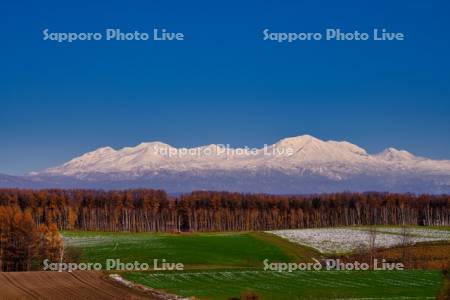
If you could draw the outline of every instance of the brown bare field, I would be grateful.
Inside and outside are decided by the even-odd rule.
[[[357,253],[346,256],[338,257],[345,261],[353,261],[366,262],[370,263],[370,257],[372,256],[379,259],[385,259],[390,262],[400,262],[404,264],[407,269],[423,269],[448,270],[450,266],[450,242],[428,242],[426,243],[418,243],[414,245],[400,246],[384,249],[376,249],[372,255],[366,252]]]
[[[389,249],[381,250],[377,253],[378,256],[391,261],[396,261],[403,262],[408,268],[427,269],[448,269],[450,266],[450,243],[446,242],[436,242],[434,243],[421,243],[405,247],[397,247]]]
[[[42,272],[0,272],[0,299],[101,299],[153,299],[130,288],[120,286],[104,278],[104,274],[100,272],[81,271],[77,272]]]

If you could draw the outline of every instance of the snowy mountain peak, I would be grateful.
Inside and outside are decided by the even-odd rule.
[[[255,192],[282,193],[313,193],[343,191],[390,191],[440,193],[450,193],[450,160],[435,160],[417,157],[406,151],[389,148],[375,155],[368,154],[363,148],[345,141],[321,140],[309,135],[284,138],[274,144],[258,149],[246,147],[232,149],[222,145],[213,144],[190,148],[176,148],[161,142],[148,142],[116,150],[110,147],[103,147],[76,157],[64,164],[41,172],[29,174],[26,180],[41,186],[61,186],[99,188],[120,188],[141,187],[162,188],[174,192],[181,192],[204,189]],[[14,182],[8,186],[14,186]]]
[[[291,147],[295,149],[297,149],[303,147],[308,144],[319,144],[324,142],[310,135],[300,135],[302,136],[291,137],[282,139],[275,144],[278,147]]]
[[[308,161],[323,162],[356,162],[360,160],[362,156],[368,156],[365,150],[353,144],[347,142],[329,141],[323,141],[312,136],[308,135],[302,135],[302,136],[283,139],[274,145],[277,148],[289,148],[295,153],[291,156],[291,160],[306,162]]]
[[[135,147],[133,148],[144,148],[159,147],[164,148],[169,147],[167,148],[171,148],[173,147],[165,143],[157,141],[153,141],[155,142],[145,142],[141,143]]]
[[[107,146],[108,147],[101,147],[93,151],[86,153],[87,154],[94,154],[96,153],[101,154],[112,153],[116,151],[116,150],[111,147]]]
[[[165,143],[164,143],[156,141],[154,142],[144,142],[139,144],[134,147],[125,147],[119,150],[118,149],[118,153],[121,153],[122,155],[132,153],[151,153],[156,154],[158,153],[160,149],[169,149],[173,148],[173,147]]]
[[[370,155],[363,148],[345,141],[323,141],[309,135],[284,138],[269,147],[246,152],[246,148],[229,149],[217,144],[206,145],[193,148],[176,148],[161,142],[146,142],[133,147],[127,147],[117,150],[110,147],[103,147],[79,156],[60,166],[48,169],[41,173],[47,175],[57,175],[72,176],[80,179],[91,178],[95,179],[104,176],[113,176],[114,180],[121,179],[129,180],[159,174],[183,174],[188,177],[213,172],[220,172],[226,174],[245,172],[253,172],[253,174],[269,174],[273,172],[294,178],[308,176],[317,177],[335,182],[343,182],[359,176],[375,176],[383,179],[382,174],[409,174],[427,174],[431,176],[450,176],[450,161],[436,161],[417,157],[406,151],[389,148],[376,155]],[[448,185],[445,179],[441,184]]]
[[[116,150],[111,147],[107,146],[106,147],[102,147],[97,149],[96,151],[107,152],[111,151],[115,151]]]
[[[102,157],[116,153],[116,152],[117,151],[110,147],[102,147],[92,151],[88,152],[79,157],[74,159],[75,160],[76,159],[84,161],[92,160],[102,158]]]
[[[405,150],[400,150],[390,147],[378,154],[376,156],[383,159],[391,161],[396,161],[409,160],[418,159],[414,155],[409,152]]]

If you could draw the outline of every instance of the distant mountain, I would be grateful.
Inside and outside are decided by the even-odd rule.
[[[380,191],[426,193],[450,193],[450,160],[433,160],[416,156],[406,151],[389,148],[375,155],[368,154],[364,149],[345,141],[323,141],[308,135],[283,139],[274,144],[258,149],[240,148],[234,149],[221,145],[210,145],[193,148],[176,148],[160,142],[141,143],[135,147],[127,147],[117,150],[110,147],[103,147],[75,158],[60,166],[50,168],[42,172],[34,173],[21,178],[32,185],[59,187],[105,188],[111,189],[143,187],[162,188],[172,192],[187,192],[193,190],[222,190],[246,192],[281,193],[285,194],[348,191]],[[14,180],[0,181],[0,186],[14,186]]]
[[[0,174],[0,188],[3,187],[27,188],[39,188],[39,185],[37,181],[36,183],[24,176],[15,176],[3,174]]]

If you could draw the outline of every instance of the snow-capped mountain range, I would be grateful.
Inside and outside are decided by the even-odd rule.
[[[116,150],[110,147],[103,147],[75,158],[62,165],[26,176],[27,181],[46,186],[61,187],[121,188],[141,187],[162,188],[172,192],[186,192],[200,189],[293,194],[291,193],[313,193],[343,191],[382,191],[428,193],[450,193],[450,160],[433,160],[416,156],[406,151],[389,148],[380,153],[371,155],[361,148],[348,142],[324,141],[308,135],[283,139],[272,145],[266,145],[260,149],[242,148],[233,149],[225,145],[210,145],[193,148],[176,148],[160,142],[142,143],[134,147],[127,147]]]

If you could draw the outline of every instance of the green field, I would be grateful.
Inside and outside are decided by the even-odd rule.
[[[228,299],[239,296],[244,292],[250,290],[255,292],[263,299],[331,299],[335,298],[356,299],[366,298],[375,299],[433,299],[438,293],[442,283],[442,274],[438,271],[349,271],[297,271],[293,273],[264,271],[262,267],[264,259],[274,262],[311,261],[311,257],[320,258],[320,254],[313,250],[290,242],[270,234],[262,233],[206,233],[184,234],[120,233],[80,232],[63,232],[66,247],[81,250],[80,261],[104,263],[106,259],[119,259],[123,262],[132,262],[136,261],[150,263],[155,259],[165,259],[169,262],[183,263],[186,271],[130,272],[121,272],[122,276],[130,280],[158,289],[185,296],[194,296],[201,299]]]
[[[195,296],[201,299],[227,299],[240,296],[243,291],[248,290],[254,291],[263,299],[325,299],[342,298],[349,299],[354,298],[399,299],[403,298],[420,299],[432,298],[437,295],[440,288],[442,277],[441,272],[423,271],[400,271],[394,272],[390,271],[315,271],[283,273],[255,270],[223,270],[219,271],[211,271],[175,273],[128,273],[123,276],[132,281],[185,296]]]
[[[114,259],[119,258],[123,262],[149,262],[155,259],[165,259],[170,262],[183,263],[186,268],[239,267],[260,267],[263,260],[267,258],[271,261],[296,261],[307,260],[316,253],[312,250],[301,248],[284,240],[268,234],[260,233],[230,233],[198,234],[179,235],[171,234],[129,233],[72,232],[63,232],[65,243],[68,247],[82,248],[81,261],[86,262],[97,262],[104,263],[106,259]]]

